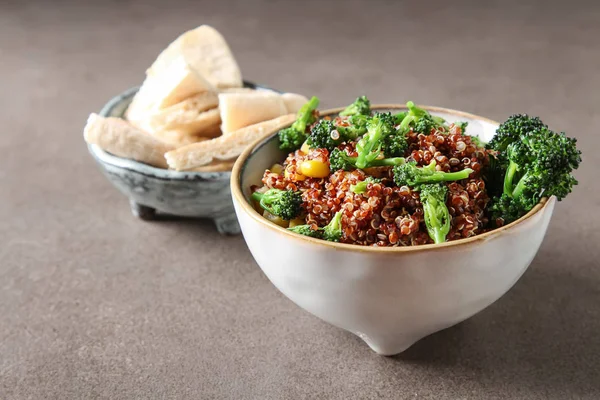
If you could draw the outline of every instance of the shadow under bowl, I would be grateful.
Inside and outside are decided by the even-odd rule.
[[[404,247],[379,248],[329,242],[296,234],[272,223],[254,210],[249,199],[251,185],[259,185],[264,170],[274,163],[285,159],[285,154],[279,150],[277,138],[274,134],[249,146],[239,158],[232,171],[231,186],[234,205],[245,240],[257,263],[275,286],[288,298],[304,309],[327,322],[356,334],[380,355],[392,355],[402,352],[423,337],[461,322],[486,308],[507,292],[523,274],[534,258],[544,238],[553,210],[555,198],[545,199],[521,219],[503,227],[474,237],[438,244]],[[432,114],[441,116],[450,122],[469,121],[469,134],[478,136],[487,141],[493,136],[498,124],[491,120],[466,113],[442,108],[426,107]],[[405,110],[402,105],[384,105],[372,107],[378,110]],[[336,115],[341,109],[324,111],[321,115]]]

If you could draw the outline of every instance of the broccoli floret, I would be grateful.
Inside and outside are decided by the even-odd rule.
[[[425,134],[429,134],[432,129],[445,126],[445,120],[440,117],[431,115],[428,111],[416,106],[411,100],[405,104],[409,110],[400,123],[399,128],[400,131],[406,133],[412,126],[413,131]]]
[[[323,238],[328,241],[339,242],[342,236],[342,227],[341,225],[342,211],[338,211],[333,217],[331,221],[323,229]]]
[[[420,186],[420,196],[423,207],[424,218],[428,233],[432,240],[437,244],[442,243],[446,241],[446,237],[450,230],[450,224],[451,218],[446,203],[446,199],[448,191],[447,187],[443,184],[429,184]]]
[[[378,179],[370,176],[363,181],[358,182],[357,184],[353,185],[350,186],[350,190],[354,193],[359,194],[364,194],[367,190],[368,183],[369,184],[376,183],[380,183],[382,179]]]
[[[509,164],[506,154],[506,150],[509,145],[514,142],[519,141],[521,137],[534,130],[548,127],[537,117],[532,117],[526,114],[513,114],[506,121],[499,125],[496,131],[496,135],[484,146],[488,149],[495,150],[496,154],[489,154],[489,162],[484,172],[483,177],[486,183],[486,188],[493,201],[490,204],[490,208],[506,209],[506,205],[509,198],[502,200],[503,205],[498,204],[503,192],[503,183],[505,179],[506,170]],[[518,215],[520,212],[514,212],[515,206],[512,211],[506,214]],[[508,217],[507,221],[519,218]],[[495,212],[496,216],[500,215],[500,212]]]
[[[341,225],[342,211],[338,211],[333,217],[331,221],[324,227],[313,230],[310,225],[301,225],[293,227],[288,229],[293,232],[307,236],[312,237],[324,239],[330,241],[337,242],[341,239],[342,235],[342,227]]]
[[[404,186],[415,187],[422,184],[435,183],[460,180],[468,178],[473,171],[473,170],[469,168],[456,172],[448,172],[436,171],[436,163],[433,159],[429,165],[421,168],[414,162],[405,163],[405,164],[394,167],[394,181],[399,186]]]
[[[492,149],[501,152],[505,151],[509,144],[520,140],[521,137],[526,135],[530,132],[547,127],[538,117],[531,117],[526,114],[516,114],[509,117],[506,121],[499,125],[495,135],[487,145],[487,149]]]
[[[424,134],[428,135],[438,125],[430,114],[426,114],[421,117],[415,122],[413,127],[413,131]]]
[[[386,136],[396,133],[394,126],[394,121],[390,113],[376,113],[369,121],[367,124],[367,132],[356,145],[358,156],[356,163],[356,168],[365,168],[371,162],[379,157],[382,149],[384,140]]]
[[[405,134],[397,130],[396,132],[385,137],[382,144],[382,150],[385,157],[400,157],[404,155],[409,146],[408,140]]]
[[[345,151],[335,148],[330,154],[330,168],[332,171],[343,170],[349,171],[358,168],[357,163],[358,157],[350,157]],[[370,161],[367,167],[386,166],[396,166],[405,163],[405,158],[400,157],[377,159]]]
[[[493,219],[502,219],[506,224],[519,218],[533,208],[543,196],[556,196],[559,201],[569,194],[578,182],[571,174],[573,170],[578,168],[581,161],[581,153],[577,148],[576,139],[567,137],[563,132],[557,133],[551,130],[537,118],[523,115],[519,116],[511,116],[508,121],[500,126],[501,138],[489,144],[493,150],[502,151],[500,160],[504,173],[502,195],[498,198],[493,199],[490,208]]]
[[[321,229],[313,230],[310,225],[296,225],[298,226],[288,228],[290,231],[306,236],[317,238],[321,238],[322,237],[322,233]]]
[[[330,171],[345,170],[351,170],[355,168],[356,157],[351,157],[344,151],[336,148],[331,152],[329,157],[330,165]]]
[[[306,140],[308,136],[306,134],[306,128],[316,120],[314,113],[319,104],[319,99],[313,96],[308,102],[304,104],[298,112],[296,121],[288,128],[280,130],[278,134],[280,143],[280,149],[287,151],[293,151],[301,147],[301,146]]]
[[[291,220],[299,216],[302,210],[302,198],[301,193],[288,190],[270,189],[264,193],[255,192],[251,195],[254,200],[258,201],[261,207],[272,214],[286,220]]]
[[[496,221],[500,218],[505,224],[516,220],[524,215],[536,205],[538,201],[532,201],[532,198],[519,197],[515,199],[508,195],[503,193],[502,193],[497,197],[492,198],[489,206],[489,210],[492,217],[492,226],[496,225]]]
[[[312,148],[324,148],[330,150],[341,144],[345,140],[337,129],[332,120],[321,120],[312,126],[308,140],[308,145]]]
[[[280,149],[287,151],[293,151],[301,147],[306,140],[308,136],[303,132],[298,132],[295,128],[290,127],[280,130],[278,134],[280,143]]]
[[[366,132],[366,125],[362,127],[354,125],[342,126],[337,126],[332,120],[321,120],[311,127],[311,133],[308,139],[308,145],[312,148],[324,148],[330,150],[345,142],[353,141],[360,135]]]
[[[369,99],[365,96],[360,96],[351,104],[347,107],[341,112],[338,114],[341,116],[360,115],[364,115],[368,116],[371,112]]]
[[[307,144],[312,148],[323,148],[331,150],[342,143],[352,141],[367,132],[367,125],[368,117],[363,115],[354,115],[342,121],[339,125],[333,120],[321,120],[312,126]]]
[[[351,138],[355,139],[367,132],[367,126],[370,116],[358,114],[348,117],[347,121],[350,125],[342,127],[346,131],[346,135]]]

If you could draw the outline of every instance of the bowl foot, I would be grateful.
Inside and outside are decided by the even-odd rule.
[[[156,213],[155,209],[138,203],[133,200],[130,200],[130,205],[131,211],[134,216],[139,218],[143,220],[154,220]]]
[[[240,227],[237,218],[235,214],[230,214],[226,216],[220,217],[214,219],[215,224],[219,233],[227,235],[236,235],[240,233]]]
[[[388,337],[387,338],[370,336],[362,333],[356,333],[370,348],[378,354],[384,356],[392,356],[403,352],[413,345],[418,339],[395,337],[392,338]]]

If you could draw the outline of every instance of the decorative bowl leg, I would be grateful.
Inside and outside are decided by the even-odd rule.
[[[139,218],[143,220],[154,220],[156,213],[155,209],[138,203],[130,199],[130,205],[131,211],[134,216]]]
[[[358,336],[374,351],[380,355],[385,356],[392,356],[401,353],[410,347],[422,337],[427,335],[421,335],[417,337],[404,337],[400,335],[381,335],[383,336],[368,335],[361,333],[354,333]]]
[[[214,219],[217,229],[220,234],[231,235],[235,235],[240,234],[241,230],[235,213],[230,213],[230,214],[223,216],[215,218]]]

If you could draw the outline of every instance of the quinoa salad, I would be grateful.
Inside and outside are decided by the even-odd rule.
[[[411,102],[407,102],[407,111],[395,113],[371,111],[370,101],[362,95],[336,116],[320,118],[317,108],[320,101],[314,96],[299,112],[296,121],[289,127],[278,132],[280,148],[288,152],[287,157],[264,172],[261,186],[252,187],[254,208],[270,221],[295,233],[329,241],[368,246],[407,246],[446,242],[471,237],[507,224],[523,216],[545,197],[555,196],[561,201],[577,182],[570,172],[578,167],[581,159],[576,140],[551,130],[536,117],[520,114],[511,115],[498,129],[496,136],[488,144],[468,134],[468,123],[449,123]]]

